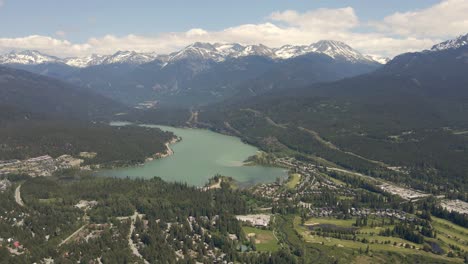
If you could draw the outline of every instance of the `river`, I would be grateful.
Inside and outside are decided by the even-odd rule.
[[[262,182],[272,182],[278,177],[285,177],[287,173],[284,169],[270,167],[256,166],[243,166],[243,161],[250,156],[255,155],[258,150],[256,147],[243,143],[239,138],[225,135],[202,129],[182,128],[154,125],[144,125],[150,127],[155,127],[172,132],[183,139],[179,142],[171,145],[174,154],[168,157],[152,161],[147,162],[143,165],[139,166],[99,171],[97,174],[102,176],[151,178],[157,176],[167,181],[174,182],[185,182],[191,185],[202,186],[212,177],[217,174],[234,178],[241,186],[249,185]],[[128,125],[125,123],[113,123],[113,125]]]

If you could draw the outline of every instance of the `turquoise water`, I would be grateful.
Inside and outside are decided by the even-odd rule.
[[[157,176],[167,181],[176,182],[185,182],[192,185],[203,186],[208,180],[216,174],[233,177],[241,185],[248,185],[261,182],[272,182],[278,177],[285,177],[286,173],[285,169],[257,166],[243,166],[243,161],[256,153],[258,149],[250,145],[244,143],[238,138],[224,135],[207,130],[186,128],[178,128],[165,126],[147,125],[149,127],[157,127],[163,130],[170,131],[182,138],[183,141],[170,145],[174,152],[172,156],[148,162],[141,166],[100,171],[96,174],[104,176],[150,178]],[[127,125],[125,124],[113,123],[113,125]]]

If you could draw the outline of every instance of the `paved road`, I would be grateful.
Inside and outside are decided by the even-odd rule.
[[[15,193],[15,200],[17,204],[23,207],[25,206],[25,205],[22,199],[21,198],[21,192],[20,194],[21,188],[21,184],[16,188]]]

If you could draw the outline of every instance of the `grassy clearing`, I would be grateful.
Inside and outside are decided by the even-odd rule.
[[[243,230],[244,232],[247,237],[254,237],[255,241],[255,244],[257,251],[261,251],[265,252],[266,251],[270,252],[277,251],[279,248],[278,242],[273,234],[273,231],[269,230],[265,230],[257,228],[245,226],[244,225]]]
[[[316,235],[312,235],[307,225],[317,225],[321,224],[334,225],[343,228],[351,228],[355,222],[355,219],[350,219],[346,220],[331,218],[311,218],[306,222],[304,226],[300,225],[300,217],[294,217],[294,228],[302,237],[306,243],[310,243],[323,245],[335,248],[349,249],[356,252],[365,250],[368,245],[371,252],[378,253],[390,252],[398,254],[413,254],[416,256],[421,256],[435,258],[441,261],[453,262],[459,261],[459,259],[448,258],[444,256],[439,256],[431,253],[427,253],[421,250],[423,245],[416,244],[400,238],[394,237],[378,236],[379,232],[384,228],[388,228],[392,229],[393,225],[386,224],[384,227],[372,227],[368,226],[359,228],[359,232],[356,236],[356,241],[329,237],[325,237]],[[374,221],[380,223],[379,218],[373,219],[369,217],[369,222]],[[369,242],[367,243],[360,242],[364,238]],[[442,245],[444,250],[448,250],[448,246]]]
[[[336,184],[339,185],[345,186],[347,184],[342,181],[330,176],[330,175],[323,173],[319,173],[321,176],[326,178],[330,180]]]
[[[316,243],[328,246],[357,250],[365,250],[369,244],[370,249],[376,251],[390,251],[403,253],[414,252],[417,250],[413,249],[408,249],[403,246],[407,244],[417,247],[419,246],[399,238],[387,237],[377,235],[379,231],[376,228],[374,236],[369,233],[362,233],[356,236],[360,239],[366,238],[370,243],[363,243],[359,241],[348,240],[329,237],[324,237],[310,234],[310,230],[305,226],[299,226],[300,220],[298,217],[294,221],[294,225],[299,234],[301,234],[305,241],[309,243]],[[340,227],[351,227],[355,220],[347,220],[314,218],[312,219],[313,223],[336,225]],[[390,241],[390,244],[379,244],[385,241]],[[393,246],[395,242],[397,245]]]
[[[360,264],[365,263],[433,263],[441,264],[446,263],[463,263],[463,260],[459,258],[450,258],[425,252],[421,250],[402,248],[387,244],[367,243],[363,243],[356,241],[349,241],[342,239],[334,239],[319,241],[319,237],[315,237],[316,241],[312,241],[307,236],[311,235],[307,227],[301,225],[301,220],[299,216],[294,215],[277,217],[278,237],[284,245],[296,250],[300,250],[305,264],[326,263],[356,263]],[[367,246],[369,246],[370,253],[365,253]]]
[[[310,218],[306,221],[304,225],[308,225],[325,224],[329,224],[338,226],[343,227],[353,227],[354,222],[355,224],[355,219],[349,219],[345,220],[341,219],[337,219],[332,217],[327,217],[329,218],[323,217],[325,218]]]
[[[451,222],[450,221],[439,218],[432,216],[431,217],[434,225],[438,226],[442,226],[446,228],[447,229],[453,230],[453,232],[455,232],[461,235],[467,240],[468,240],[468,229],[458,225],[454,224]]]
[[[286,185],[288,189],[295,189],[295,187],[299,184],[301,177],[301,175],[296,173],[294,173],[290,175],[288,181]]]
[[[449,251],[449,245],[453,245],[457,246],[466,252],[468,249],[468,229],[462,227],[454,224],[446,220],[442,219],[432,216],[432,222],[433,226],[437,231],[437,239],[445,244],[444,250]]]

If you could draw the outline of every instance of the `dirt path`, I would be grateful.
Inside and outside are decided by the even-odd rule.
[[[21,183],[15,190],[15,199],[16,203],[22,207],[26,206],[25,205],[22,199],[21,198],[21,192],[20,194],[21,188]]]
[[[145,264],[149,264],[149,262],[145,260],[141,254],[139,252],[136,246],[133,242],[132,238],[132,234],[135,228],[135,224],[136,220],[139,215],[137,211],[136,210],[132,216],[130,216],[130,220],[131,220],[129,233],[127,238],[129,247],[134,255],[139,258],[143,260]]]
[[[58,246],[59,247],[65,244],[81,232],[87,225],[88,224],[86,224],[82,226],[77,230],[61,242]]]

